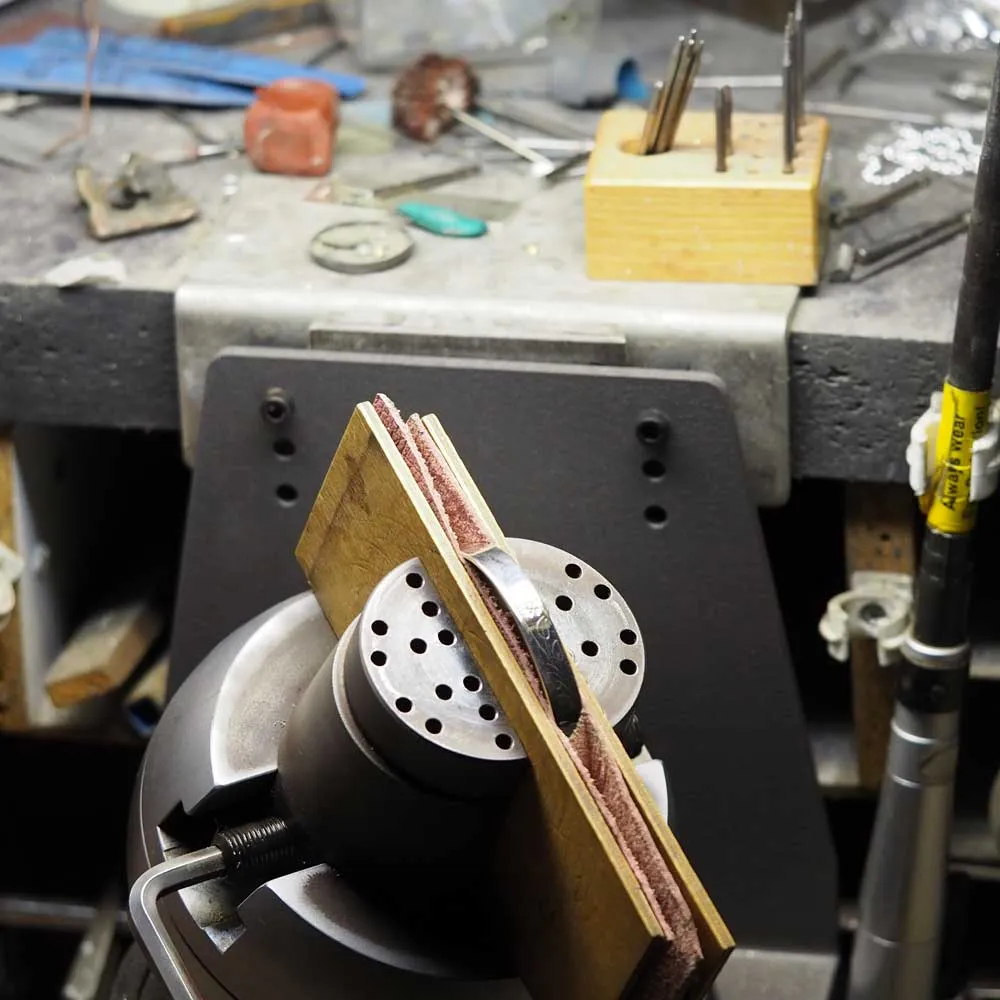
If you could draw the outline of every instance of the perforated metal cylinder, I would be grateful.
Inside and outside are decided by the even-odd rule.
[[[344,660],[359,624],[356,619],[302,694],[289,719],[278,757],[279,791],[286,810],[294,825],[306,834],[314,851],[335,868],[422,866],[447,859],[457,861],[487,837],[495,811],[503,804],[504,799],[478,800],[449,797],[423,787],[389,765],[360,730],[349,707],[344,684]]]
[[[526,768],[525,752],[419,561],[413,559],[391,571],[373,591],[359,618],[347,629],[335,651],[308,686],[292,713],[279,757],[280,785],[289,811],[332,863],[412,859],[424,863],[481,847],[506,797]],[[541,594],[570,655],[615,725],[627,715],[639,694],[644,670],[644,650],[639,629],[623,598],[606,579],[582,561],[554,547],[530,541],[510,540],[513,552]]]
[[[499,794],[519,775],[525,755],[520,742],[443,603],[417,560],[411,560],[387,575],[374,591],[361,614],[354,645],[345,659],[348,700],[359,727],[390,765],[422,784],[452,794],[475,797]],[[607,580],[582,561],[557,548],[537,542],[512,539],[512,551],[541,594],[566,647],[614,725],[621,721],[636,702],[644,670],[644,649],[636,621],[624,601]]]

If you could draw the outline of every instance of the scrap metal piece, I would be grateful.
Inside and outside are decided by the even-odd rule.
[[[78,287],[82,285],[109,284],[123,285],[127,277],[126,265],[120,259],[109,254],[98,253],[67,259],[46,272],[42,279],[45,283],[60,288]]]
[[[348,205],[356,207],[375,208],[381,207],[371,188],[354,186],[343,182],[335,176],[332,180],[321,180],[306,196],[306,201],[327,204],[335,204]]]
[[[102,181],[89,166],[77,166],[74,176],[78,194],[88,209],[90,229],[95,238],[103,240],[184,224],[199,215],[199,206],[175,186],[163,165],[141,154],[132,153],[121,171],[109,182]]]
[[[881,259],[877,265],[869,267],[862,273],[856,274],[854,280],[865,280],[918,257],[929,251],[946,243],[969,230],[970,214],[951,219],[948,224],[939,228],[935,227],[934,231],[928,234],[925,232],[919,239],[911,240],[901,249]]]
[[[316,235],[310,243],[310,255],[314,262],[325,268],[347,274],[366,274],[390,269],[404,263],[413,253],[415,245],[408,233],[399,226],[378,222],[347,222],[328,227]]]
[[[407,179],[373,185],[372,190],[375,197],[384,199],[402,196],[418,191],[422,192],[475,175],[481,171],[481,164],[471,161],[466,161],[433,173],[417,175]]]
[[[589,161],[590,155],[590,151],[582,151],[567,158],[553,170],[542,177],[545,183],[550,186],[571,175],[574,169],[581,166]]]
[[[855,263],[855,248],[853,244],[845,242],[838,246],[832,267],[826,276],[829,281],[835,283],[845,283],[851,280]]]
[[[830,217],[830,223],[835,229],[859,222],[886,209],[901,200],[925,188],[931,183],[932,176],[921,174],[899,183],[880,195],[863,201],[844,204],[833,210]]]
[[[859,264],[871,265],[884,261],[896,253],[913,246],[929,238],[947,232],[952,235],[956,235],[968,226],[970,214],[966,209],[940,219],[906,228],[876,243],[858,247],[856,251],[856,258]]]
[[[839,283],[851,281],[862,281],[916,258],[967,231],[970,220],[970,212],[964,211],[935,221],[907,228],[878,243],[858,247],[851,243],[841,243],[838,249],[834,265],[827,275],[829,281]]]

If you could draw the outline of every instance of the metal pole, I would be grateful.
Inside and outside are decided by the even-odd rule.
[[[794,173],[794,158],[796,138],[794,70],[793,61],[793,35],[794,31],[793,16],[789,15],[785,28],[782,67],[783,88],[782,115],[782,151],[783,173]]]
[[[936,449],[934,480],[921,505],[928,521],[916,584],[913,627],[904,645],[885,777],[861,890],[860,917],[851,960],[848,997],[852,1000],[932,1000],[937,976],[961,704],[969,662],[968,614],[976,506],[970,498],[972,444],[987,428],[1000,318],[1000,117],[998,113],[999,63],[993,84],[974,199]]]
[[[719,88],[716,92],[715,99],[715,136],[716,172],[727,172],[727,155],[729,146],[728,123],[726,115],[726,104],[723,89]]]

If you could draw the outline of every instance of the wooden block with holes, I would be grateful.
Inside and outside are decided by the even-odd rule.
[[[681,120],[674,149],[664,154],[641,156],[634,153],[646,114],[640,109],[616,109],[602,116],[585,180],[585,240],[587,273],[590,278],[617,280],[815,285],[819,280],[823,240],[820,205],[821,180],[829,133],[827,120],[810,115],[802,125],[792,174],[783,172],[781,115],[733,114],[733,148],[726,172],[716,172],[714,113],[687,112]]]

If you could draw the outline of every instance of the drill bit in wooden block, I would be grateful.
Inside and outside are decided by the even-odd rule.
[[[524,746],[532,768],[509,811],[495,854],[496,890],[502,895],[519,973],[536,1000],[617,1000],[622,997],[692,1000],[706,992],[734,943],[583,680],[575,674],[583,705],[569,734],[558,726],[526,647],[490,585],[468,568],[485,552],[507,551],[504,536],[439,423],[433,417],[404,420],[382,396],[376,404],[357,407],[328,472],[297,549],[298,559],[332,627],[339,635],[354,618],[381,577],[406,559],[419,558]]]
[[[587,273],[593,279],[813,285],[819,281],[822,246],[820,186],[828,138],[828,122],[814,115],[803,119],[790,173],[783,173],[783,116],[735,113],[731,119],[731,152],[726,156],[726,172],[716,171],[715,115],[711,112],[687,112],[681,121],[672,151],[658,155],[637,155],[646,116],[640,109],[615,109],[602,116],[585,182],[585,241]]]

